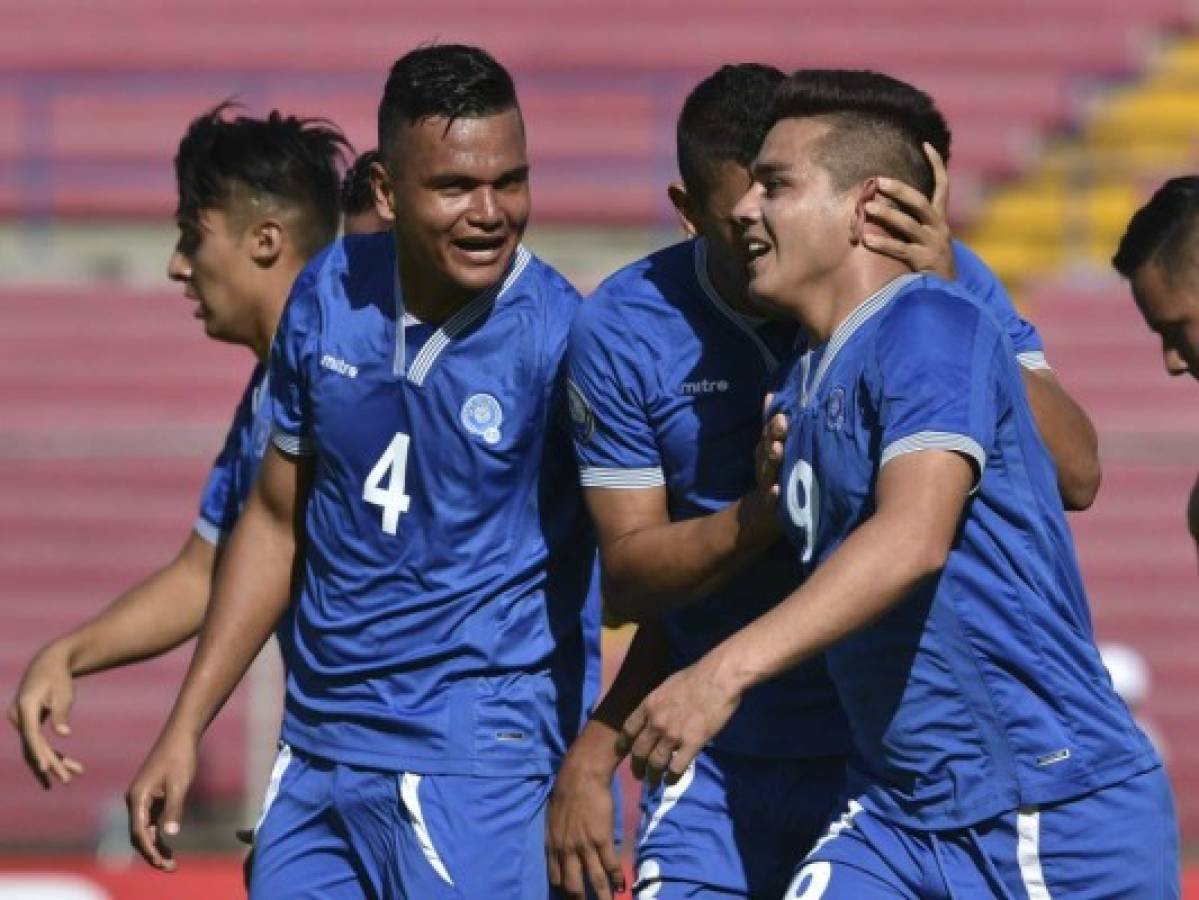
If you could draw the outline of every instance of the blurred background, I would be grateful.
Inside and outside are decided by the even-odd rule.
[[[361,151],[373,146],[375,107],[389,62],[415,45],[433,40],[480,43],[514,72],[525,111],[533,166],[534,223],[528,243],[586,290],[608,271],[678,237],[664,188],[674,174],[674,120],[687,89],[724,62],[876,68],[909,80],[933,94],[953,127],[952,211],[955,228],[999,274],[1046,339],[1049,360],[1099,428],[1105,480],[1094,508],[1071,519],[1101,641],[1122,645],[1119,666],[1131,699],[1168,756],[1186,845],[1199,846],[1199,629],[1195,547],[1185,532],[1184,502],[1199,465],[1199,387],[1165,376],[1158,347],[1108,263],[1129,216],[1165,177],[1199,169],[1199,4],[1180,0],[774,0],[747,2],[648,0],[443,0],[439,2],[287,0],[0,0],[0,696],[7,705],[32,652],[175,554],[194,518],[199,490],[253,362],[247,351],[208,342],[164,268],[174,240],[172,155],[189,119],[225,98],[236,98],[254,115],[270,110],[327,117],[340,124]],[[89,768],[74,784],[44,793],[24,769],[15,736],[0,745],[0,898],[236,897],[239,873],[232,828],[253,822],[273,753],[280,687],[277,662],[265,656],[206,738],[181,872],[167,878],[130,859],[122,797],[172,701],[191,650],[185,648],[162,660],[79,682],[70,746]],[[607,667],[617,664],[628,634],[606,635]],[[636,808],[631,787],[626,807],[631,835]]]

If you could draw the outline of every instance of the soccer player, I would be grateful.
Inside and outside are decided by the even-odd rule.
[[[1147,325],[1161,339],[1164,367],[1170,376],[1188,374],[1199,379],[1199,176],[1184,176],[1169,180],[1157,190],[1149,202],[1133,215],[1113,259],[1113,265],[1130,283],[1134,299]],[[1199,483],[1198,479],[1191,493],[1187,511],[1189,529],[1199,551]]]
[[[750,290],[760,301],[796,319],[810,339],[775,401],[790,423],[780,474],[780,517],[806,578],[790,597],[664,683],[627,719],[622,736],[638,764],[677,779],[753,687],[823,652],[859,755],[844,812],[812,850],[788,891],[789,898],[1110,897],[1178,897],[1177,836],[1169,785],[1155,753],[1111,687],[1093,641],[1090,617],[1050,459],[1039,437],[1010,340],[984,305],[962,289],[878,254],[862,243],[879,176],[898,178],[931,194],[932,178],[918,138],[936,127],[928,113],[912,118],[909,85],[869,72],[808,73],[785,82],[774,99],[774,124],[752,166],[753,185],[735,207],[750,258]]]
[[[359,155],[346,172],[341,187],[341,202],[343,217],[343,230],[345,235],[370,234],[391,229],[392,221],[381,216],[376,205],[371,173],[373,165],[379,161],[378,150],[369,150]]]
[[[175,866],[164,840],[178,832],[201,734],[278,622],[288,677],[281,752],[256,844],[250,891],[254,898],[469,897],[547,897],[543,833],[550,777],[583,715],[596,606],[594,541],[578,488],[564,401],[563,356],[578,295],[561,277],[519,245],[529,213],[529,175],[522,118],[510,75],[484,51],[455,44],[416,49],[394,63],[379,107],[378,201],[395,220],[393,233],[344,238],[314,260],[297,281],[275,339],[269,368],[274,420],[272,444],[225,555],[192,665],[164,731],[129,791],[132,837],[147,859],[164,870]]]
[[[621,879],[605,786],[620,758],[612,751],[618,727],[650,688],[786,597],[800,580],[800,568],[779,536],[768,485],[756,491],[752,455],[760,433],[762,401],[778,367],[790,356],[798,335],[794,323],[767,321],[746,295],[746,262],[731,210],[750,183],[748,167],[769,124],[769,98],[785,76],[771,67],[749,64],[724,67],[694,88],[678,121],[678,162],[682,179],[668,189],[691,239],[653,254],[613,275],[588,299],[576,320],[569,355],[582,482],[599,534],[605,566],[607,603],[617,616],[643,622],[609,696],[568,755],[554,790],[548,834],[552,879],[573,895],[582,896],[584,878],[602,898]],[[708,890],[726,896],[780,896],[802,854],[824,827],[842,785],[850,738],[820,659],[754,691],[730,723],[675,784],[646,786],[634,889],[667,898]],[[1028,363],[1029,392],[1041,394],[1049,432],[1063,437],[1063,485],[1080,485],[1089,503],[1088,471],[1096,471],[1093,429],[1045,369],[1040,337],[1017,314],[996,278],[961,244],[950,245],[943,211],[944,189],[934,202],[895,181],[885,187],[900,206],[881,205],[898,240],[872,232],[878,246],[917,267],[955,265],[961,280],[1006,324],[1019,357]],[[1055,420],[1082,417],[1073,434]]]
[[[199,516],[176,558],[117,598],[94,619],[50,642],[33,657],[8,712],[32,772],[47,789],[56,780],[65,783],[83,770],[80,761],[53,748],[41,729],[48,718],[57,737],[68,737],[75,678],[160,655],[193,636],[199,629],[211,593],[215,563],[247,497],[270,432],[269,404],[263,402],[266,355],[290,288],[308,259],[337,236],[339,170],[347,141],[330,125],[271,113],[267,118],[227,117],[227,105],[194,119],[180,143],[175,161],[178,189],[177,223],[180,237],[168,265],[168,277],[182,285],[209,337],[246,346],[258,360],[201,496]]]

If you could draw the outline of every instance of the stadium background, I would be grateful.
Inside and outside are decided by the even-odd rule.
[[[586,289],[604,272],[678,235],[663,190],[673,173],[673,121],[687,88],[724,61],[761,60],[782,66],[871,66],[906,78],[934,94],[954,128],[952,212],[956,229],[998,271],[1044,334],[1052,363],[1100,429],[1105,481],[1094,509],[1071,518],[1101,640],[1131,645],[1147,659],[1153,688],[1140,711],[1166,745],[1186,845],[1199,842],[1199,651],[1196,557],[1183,525],[1184,498],[1199,465],[1199,401],[1194,384],[1166,378],[1157,347],[1107,263],[1128,216],[1165,176],[1195,170],[1199,142],[1199,5],[1181,0],[786,0],[735,4],[714,0],[609,0],[603,4],[546,0],[330,3],[325,0],[0,0],[0,489],[0,692],[6,704],[32,651],[175,553],[193,519],[199,487],[252,363],[245,350],[208,343],[164,269],[174,237],[171,156],[189,117],[231,96],[259,115],[272,108],[335,119],[362,150],[373,145],[375,105],[388,63],[415,44],[433,39],[481,43],[514,71],[527,117],[536,220],[527,242]],[[34,897],[30,872],[61,872],[63,897],[225,897],[237,878],[231,826],[252,817],[271,755],[278,694],[278,665],[265,658],[210,732],[184,838],[191,852],[170,882],[128,858],[122,795],[174,695],[189,653],[181,650],[162,660],[80,683],[70,741],[89,769],[75,784],[43,794],[24,770],[13,738],[0,755],[0,897]],[[611,667],[628,637],[617,631],[604,639]]]

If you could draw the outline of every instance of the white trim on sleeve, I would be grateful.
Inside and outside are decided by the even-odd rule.
[[[628,469],[613,468],[587,467],[580,470],[580,482],[583,487],[600,488],[635,489],[656,487],[666,485],[663,470],[659,467],[635,468]]]
[[[1046,370],[1053,371],[1043,351],[1025,351],[1016,354],[1017,361],[1022,368],[1030,370]]]
[[[986,453],[978,442],[967,436],[954,433],[927,431],[906,436],[891,443],[882,452],[879,465],[880,469],[895,458],[906,454],[927,450],[946,450],[960,453],[969,457],[976,463],[977,471],[975,488],[981,480],[986,461]]]
[[[276,427],[272,433],[272,443],[281,451],[292,456],[303,456],[312,455],[314,451],[310,439],[285,433]]]
[[[213,546],[219,546],[223,543],[225,536],[224,531],[214,524],[202,516],[198,516],[193,525],[193,529],[198,536]]]

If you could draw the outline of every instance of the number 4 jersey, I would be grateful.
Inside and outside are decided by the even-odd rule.
[[[578,295],[562,277],[520,247],[502,284],[480,295],[437,328],[405,320],[392,235],[387,233],[341,240],[311,262],[294,287],[274,343],[270,366],[275,445],[286,454],[312,454],[315,468],[306,513],[307,539],[291,614],[281,640],[288,673],[283,739],[303,751],[348,764],[432,774],[518,775],[548,773],[576,730],[598,680],[598,618],[594,542],[578,490],[564,407],[562,358]]]

